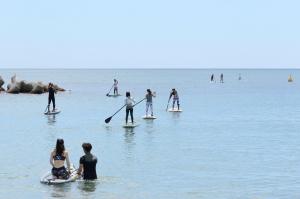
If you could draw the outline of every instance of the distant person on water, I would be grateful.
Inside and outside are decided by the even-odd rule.
[[[51,172],[53,176],[54,177],[58,179],[67,179],[69,178],[70,170],[70,162],[68,152],[65,150],[64,141],[63,139],[57,139],[56,146],[56,148],[51,152],[50,159],[50,163],[52,166],[52,172]],[[66,161],[67,165],[68,170],[67,170],[64,165]]]
[[[241,80],[242,78],[240,73],[239,76],[238,80]]]
[[[49,83],[48,88],[48,94],[49,92],[48,101],[48,111],[50,111],[50,104],[52,101],[53,107],[53,111],[55,111],[55,97],[56,89],[55,91],[54,87],[52,83]]]
[[[223,77],[223,73],[221,73],[220,78],[220,83],[224,83]]]
[[[92,145],[89,143],[83,143],[82,146],[85,155],[81,157],[79,163],[79,168],[77,172],[79,176],[83,174],[83,179],[86,180],[93,180],[97,179],[96,167],[97,161],[97,157],[95,156],[91,153]]]
[[[152,97],[155,97],[155,91],[153,94],[152,91],[149,89],[147,89],[147,93],[145,97],[146,99],[146,116],[148,116],[148,111],[150,106],[151,116],[153,116],[153,110]]]
[[[118,82],[115,78],[114,80],[114,85],[113,83],[114,89],[114,95],[118,95]]]
[[[134,123],[133,112],[133,107],[135,103],[134,99],[131,97],[130,92],[126,92],[126,97],[125,101],[126,109],[126,118],[125,120],[127,125],[128,121],[128,116],[130,112],[131,118],[132,125]]]
[[[212,74],[210,80],[212,82],[214,82],[214,74]]]
[[[177,107],[179,111],[180,109],[179,98],[178,93],[174,87],[171,92],[169,98],[169,102],[173,95],[173,100],[172,109],[174,109],[175,104],[177,101]]]

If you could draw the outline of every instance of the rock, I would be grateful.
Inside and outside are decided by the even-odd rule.
[[[19,82],[17,82],[13,84],[8,84],[7,89],[8,87],[7,92],[8,93],[16,94],[20,93],[21,83]]]
[[[32,91],[35,84],[33,83],[34,82],[28,83],[25,81],[21,81],[20,84],[20,92],[23,93],[30,93]]]
[[[2,77],[0,75],[0,86],[1,88],[4,84],[5,83]]]
[[[61,88],[57,85],[53,85],[54,89],[57,91],[65,92],[64,91],[66,90],[62,88]]]
[[[44,85],[40,83],[34,83],[33,88],[30,93],[35,94],[41,94],[45,92],[44,89]]]

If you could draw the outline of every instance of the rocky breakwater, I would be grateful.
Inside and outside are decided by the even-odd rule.
[[[17,94],[22,93],[41,94],[47,92],[48,92],[48,84],[45,84],[41,82],[28,82],[24,80],[18,81],[16,80],[16,76],[13,76],[11,79],[11,84],[10,82],[7,86],[7,93]],[[64,91],[66,90],[62,88],[57,85],[54,84],[54,89],[57,91]],[[1,86],[1,76],[0,78],[0,88]],[[3,82],[2,86],[4,84],[4,80]]]

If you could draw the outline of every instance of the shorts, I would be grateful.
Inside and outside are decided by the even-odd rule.
[[[64,166],[63,167],[57,168],[53,167],[52,170],[52,175],[58,178],[68,179],[69,178],[69,174]]]

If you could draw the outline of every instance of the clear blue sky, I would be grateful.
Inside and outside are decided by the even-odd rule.
[[[0,4],[0,67],[4,68],[13,67],[131,67],[195,67],[205,68],[216,67],[222,68],[226,67],[257,68],[263,67],[278,68],[300,68],[300,28],[299,24],[300,16],[300,0],[150,0],[109,0],[105,1],[95,0],[3,0]]]

